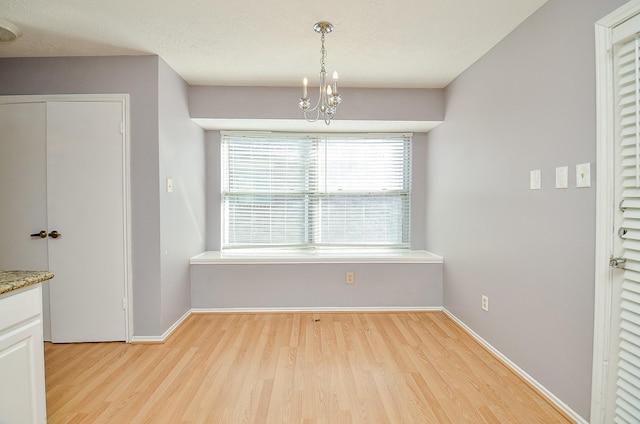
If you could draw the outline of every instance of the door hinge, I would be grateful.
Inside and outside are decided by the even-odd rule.
[[[120,133],[123,134],[124,134],[124,124],[125,123],[121,122],[120,127]]]
[[[124,298],[122,300],[122,309],[125,310],[127,309],[127,300],[128,299]]]

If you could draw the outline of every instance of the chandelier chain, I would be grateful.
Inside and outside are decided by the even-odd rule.
[[[326,49],[325,46],[325,33],[323,32],[321,36],[321,73],[326,73],[325,68]]]

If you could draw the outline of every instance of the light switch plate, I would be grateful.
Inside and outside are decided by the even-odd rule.
[[[540,170],[534,170],[530,171],[530,189],[533,190],[537,190],[541,189],[541,174]]]
[[[590,187],[591,185],[590,163],[580,164],[576,165],[576,187],[581,188]]]
[[[557,167],[556,170],[556,180],[555,187],[558,189],[567,189],[568,187],[568,166],[564,166],[562,167]]]

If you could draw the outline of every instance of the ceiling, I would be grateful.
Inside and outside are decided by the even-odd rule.
[[[548,0],[397,0],[393,2],[378,0],[231,0],[1,0],[0,18],[19,27],[23,34],[18,40],[0,44],[0,57],[91,56],[122,55],[159,55],[191,85],[272,86],[300,86],[303,75],[309,77],[311,87],[316,85],[320,66],[320,37],[312,28],[316,22],[326,20],[334,24],[334,31],[326,36],[327,72],[339,71],[340,85],[350,87],[443,88]]]

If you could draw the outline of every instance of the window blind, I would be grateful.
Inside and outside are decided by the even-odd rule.
[[[411,134],[345,135],[336,134],[324,135],[276,133],[247,133],[223,132],[222,137],[222,182],[223,248],[254,247],[377,246],[408,248],[410,244]]]
[[[617,121],[618,164],[620,168],[619,176],[622,189],[622,218],[621,227],[624,231],[618,233],[622,238],[623,256],[626,260],[621,293],[620,318],[620,351],[618,360],[615,423],[635,423],[640,415],[640,187],[640,41],[637,36],[615,46],[615,55]]]

